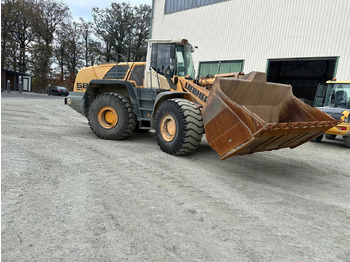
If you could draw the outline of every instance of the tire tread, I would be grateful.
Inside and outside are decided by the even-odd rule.
[[[156,131],[157,140],[158,144],[164,152],[174,155],[183,155],[191,153],[198,148],[199,144],[201,143],[201,139],[204,132],[204,128],[201,113],[197,105],[192,102],[185,99],[180,98],[176,98],[165,101],[164,103],[168,103],[169,107],[175,108],[180,114],[181,118],[179,121],[181,121],[183,125],[182,135],[180,139],[181,141],[172,148],[164,147],[162,139],[160,134]],[[158,116],[161,106],[156,115]]]
[[[126,114],[127,123],[126,128],[123,129],[121,133],[117,133],[113,134],[102,133],[97,130],[96,130],[94,121],[96,121],[97,120],[88,119],[89,125],[94,134],[98,137],[102,139],[113,140],[122,140],[126,138],[133,132],[135,128],[137,123],[136,116],[133,112],[133,110],[132,106],[130,102],[127,98],[116,93],[104,93],[102,94],[97,96],[93,101],[91,106],[90,107],[89,112],[89,116],[93,114],[92,113],[91,111],[93,107],[92,105],[95,103],[100,103],[104,100],[106,99],[115,100],[121,103],[122,108],[125,110]]]

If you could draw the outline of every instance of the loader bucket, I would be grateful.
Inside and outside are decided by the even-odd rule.
[[[266,77],[265,73],[257,72],[251,72],[241,79],[225,78],[217,78],[214,83],[207,102],[202,112],[206,137],[211,147],[220,155],[221,159],[225,159],[231,156],[248,154],[256,152],[274,150],[287,147],[294,148],[320,135],[330,128],[334,126],[339,122],[323,112],[304,103],[295,97],[292,92],[292,87],[289,85],[266,82]]]

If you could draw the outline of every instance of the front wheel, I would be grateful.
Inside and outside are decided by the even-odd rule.
[[[321,142],[321,140],[322,140],[324,135],[323,134],[311,140],[311,142]]]
[[[325,134],[326,139],[334,140],[336,137],[336,135],[329,134]]]
[[[91,129],[99,138],[113,140],[120,140],[124,139],[132,133],[135,128],[136,124],[136,117],[133,112],[132,107],[128,99],[118,94],[112,93],[106,93],[100,95],[95,98],[90,107],[88,116],[89,124]]]
[[[162,103],[156,113],[156,135],[157,143],[164,152],[174,155],[184,155],[193,152],[199,145],[204,131],[202,117],[200,110],[195,104],[185,99],[169,99]]]

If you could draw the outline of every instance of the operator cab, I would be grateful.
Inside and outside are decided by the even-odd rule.
[[[153,88],[158,88],[166,86],[170,86],[166,83],[166,75],[172,77],[175,75],[179,76],[183,76],[189,79],[194,80],[194,69],[192,57],[193,48],[186,39],[173,39],[171,40],[148,40],[148,49],[146,63],[146,70],[145,74],[146,80],[146,87]]]
[[[314,102],[314,107],[317,107],[324,112],[329,114],[336,119],[340,119],[342,112],[346,109],[350,109],[350,81],[327,81],[326,84],[319,84]]]

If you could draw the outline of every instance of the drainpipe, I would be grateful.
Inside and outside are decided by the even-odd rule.
[[[23,89],[23,76],[20,76],[19,83],[19,93],[22,93]]]
[[[152,0],[152,4],[151,15],[150,24],[149,39],[151,39],[152,35],[152,28],[154,12],[154,4],[155,0]]]
[[[7,83],[6,76],[6,72],[4,71],[2,71],[3,79],[2,77],[3,81],[3,90],[1,91],[5,91],[7,89],[6,84]]]

